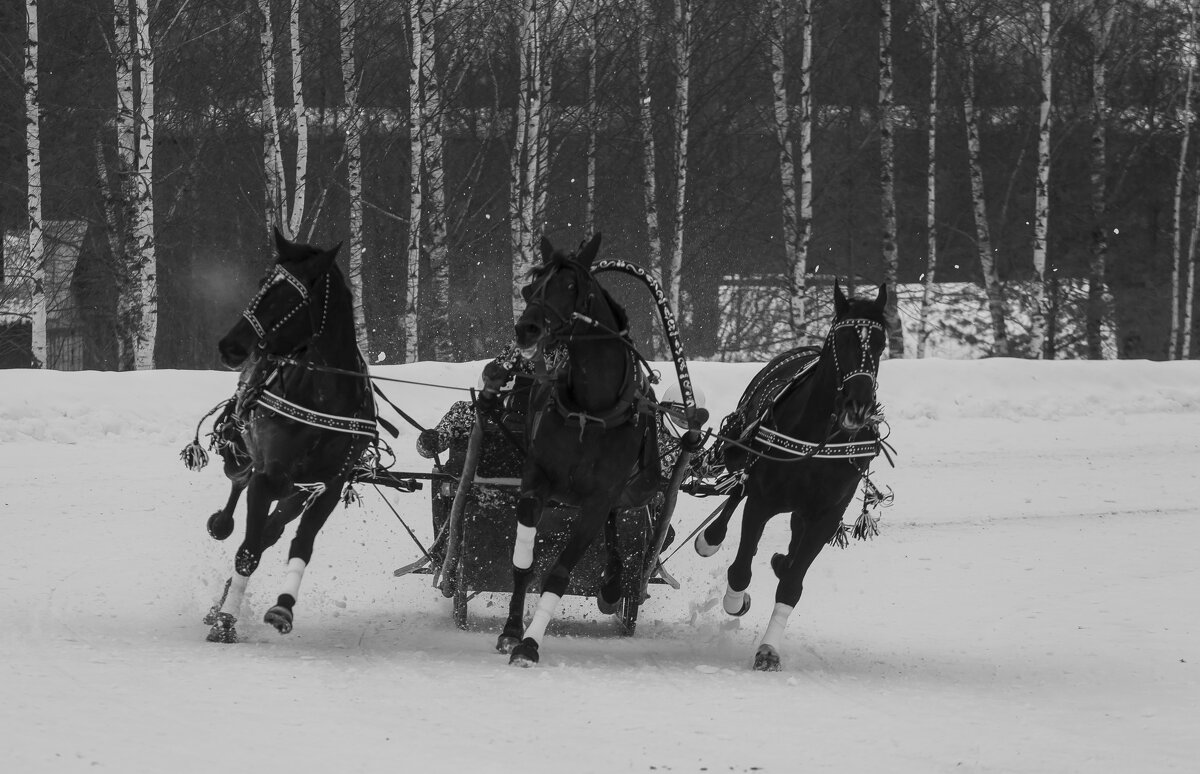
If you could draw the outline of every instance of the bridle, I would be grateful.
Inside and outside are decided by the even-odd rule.
[[[527,313],[531,310],[540,310],[543,329],[539,342],[553,342],[573,338],[572,331],[580,321],[591,322],[593,318],[588,314],[596,297],[594,278],[586,268],[572,260],[568,259],[548,269],[545,275],[536,282],[525,296]],[[586,294],[578,290],[576,294],[576,307],[569,316],[564,315],[555,308],[546,303],[546,289],[549,281],[561,270],[570,270],[574,272],[581,286],[585,283],[589,286]],[[556,318],[551,326],[551,314]]]
[[[859,377],[864,377],[870,380],[873,395],[877,387],[877,377],[882,348],[877,352],[871,352],[870,339],[873,332],[885,333],[884,326],[879,322],[864,318],[850,318],[833,322],[828,333],[826,345],[832,353],[839,396],[844,393],[846,385],[850,380]],[[839,358],[834,334],[843,330],[853,330],[858,340],[861,351],[858,363],[849,371],[844,370]]]
[[[309,309],[312,326],[312,338],[319,337],[325,329],[328,313],[331,291],[328,271],[323,276],[325,288],[320,323],[316,324],[313,303],[313,295],[303,281],[278,263],[272,272],[268,274],[261,288],[251,300],[242,315],[254,330],[259,340],[258,347],[266,351],[269,337],[273,336],[297,314],[305,308]],[[286,282],[299,295],[296,303],[268,329],[260,319],[260,305],[269,291],[279,282]]]

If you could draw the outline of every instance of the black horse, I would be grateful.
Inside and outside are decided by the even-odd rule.
[[[235,555],[234,572],[205,622],[212,624],[208,641],[229,643],[238,641],[234,627],[249,576],[257,569],[263,551],[278,542],[287,523],[300,519],[290,550],[283,591],[263,619],[282,633],[290,632],[301,579],[312,554],[315,537],[334,508],[362,453],[376,438],[376,415],[365,363],[356,343],[351,293],[335,261],[339,246],[327,251],[288,241],[276,230],[277,262],[235,325],[218,343],[221,360],[227,367],[244,369],[236,395],[214,430],[233,487],[227,505],[209,519],[208,528],[214,538],[225,539],[233,530],[233,511],[242,490],[246,490],[246,534]]]
[[[546,238],[541,239],[542,265],[533,270],[530,283],[521,291],[527,305],[515,325],[516,343],[527,357],[535,357],[538,349],[563,342],[568,350],[566,370],[534,384],[526,417],[527,451],[517,507],[518,526],[513,557],[513,588],[508,616],[496,649],[509,654],[512,665],[530,666],[539,660],[539,644],[568,584],[571,571],[606,524],[613,507],[638,505],[637,492],[649,496],[659,474],[656,460],[636,475],[640,455],[655,442],[653,418],[637,411],[637,398],[647,387],[627,336],[627,316],[589,270],[602,240],[598,233],[574,255],[556,251]],[[528,628],[522,628],[526,591],[530,580],[537,526],[546,502],[552,500],[581,509],[571,536],[544,579],[538,605]]]
[[[887,286],[881,286],[875,300],[848,300],[835,282],[834,293],[835,316],[822,349],[799,348],[774,358],[750,383],[735,412],[723,422],[723,436],[730,426],[743,425],[742,437],[753,451],[729,443],[715,449],[730,470],[741,470],[744,478],[732,491],[715,520],[696,538],[695,549],[703,556],[712,556],[725,538],[729,520],[742,498],[746,500],[737,554],[729,568],[723,606],[729,615],[742,616],[750,609],[750,596],[745,593],[752,577],[751,564],[767,522],[778,513],[791,512],[791,540],[786,554],[775,553],[770,564],[779,580],[772,616],[754,659],[754,669],[775,672],[781,665],[778,650],[788,618],[801,597],[805,574],[823,547],[838,535],[846,509],[853,498],[868,463],[879,453],[881,442],[878,435],[877,370],[886,339],[883,313],[887,300]]]

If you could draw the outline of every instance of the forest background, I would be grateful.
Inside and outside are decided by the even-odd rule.
[[[273,258],[271,228],[322,246],[343,242],[342,259],[360,300],[360,341],[374,363],[487,358],[510,339],[515,290],[545,234],[563,248],[603,231],[602,255],[652,267],[679,313],[689,356],[734,359],[719,334],[736,286],[780,300],[778,325],[762,334],[792,341],[823,332],[828,288],[835,276],[852,288],[886,282],[917,289],[910,309],[929,310],[941,282],[978,284],[987,299],[985,355],[1175,359],[1193,356],[1197,157],[1194,130],[1195,8],[1186,0],[207,0],[31,0],[0,4],[0,226],[5,231],[0,358],[7,365],[46,364],[45,299],[57,297],[46,261],[67,240],[78,255],[70,280],[77,368],[216,368],[215,340],[230,326]],[[647,293],[619,287],[643,342],[657,326]],[[771,350],[772,342],[743,342],[745,356]]]

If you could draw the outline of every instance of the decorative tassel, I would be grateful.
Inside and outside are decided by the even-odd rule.
[[[858,540],[867,540],[879,535],[878,523],[878,519],[868,513],[864,502],[864,508],[855,523],[852,532],[854,538]]]
[[[342,502],[344,507],[347,507],[352,504],[357,504],[361,506],[361,496],[353,486],[348,483],[345,488],[342,495]]]
[[[829,544],[845,549],[849,543],[847,534],[850,528],[844,522],[840,522],[836,531],[829,541]]]
[[[209,456],[197,438],[183,448],[180,453],[180,457],[188,469],[194,471],[198,471],[204,468],[208,464]]]

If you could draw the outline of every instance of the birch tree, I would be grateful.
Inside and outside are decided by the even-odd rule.
[[[1182,119],[1180,147],[1175,183],[1172,239],[1171,306],[1170,333],[1167,360],[1179,358],[1181,290],[1180,286],[1182,257],[1181,248],[1184,191],[1189,152],[1190,136],[1193,122],[1192,103],[1195,62],[1194,46],[1196,39],[1196,9],[1195,0],[1187,0],[1189,20],[1185,46],[1183,51],[1185,75],[1183,95]]]
[[[1051,0],[1041,0],[1038,49],[1040,82],[1038,151],[1037,174],[1035,188],[1033,235],[1033,261],[1034,273],[1032,293],[1030,356],[1036,360],[1044,357],[1047,325],[1046,316],[1045,274],[1047,258],[1047,235],[1049,219],[1049,178],[1051,167],[1051,148],[1052,80],[1053,52],[1051,22]]]
[[[275,94],[275,84],[276,74],[274,60],[275,45],[270,0],[258,0],[261,27],[259,37],[261,72],[261,85],[260,120],[264,135],[264,167],[266,198],[265,226],[268,236],[276,225],[283,229],[291,228],[285,212],[286,190],[284,179],[280,129]]]
[[[587,78],[585,102],[586,128],[586,146],[585,150],[586,170],[585,238],[590,240],[596,230],[596,172],[597,150],[597,127],[600,117],[598,98],[598,72],[599,26],[602,4],[602,0],[586,0],[584,11],[584,38],[587,49]]]
[[[881,19],[879,41],[880,184],[883,234],[882,244],[886,283],[894,292],[897,287],[899,262],[897,238],[897,220],[894,184],[895,178],[895,153],[893,129],[893,79],[891,42],[892,14],[891,0],[880,0]],[[895,358],[904,358],[903,330],[898,311],[898,293],[892,292],[888,297],[884,315],[888,330],[889,356]]]
[[[514,320],[526,305],[519,292],[529,271],[535,265],[536,253],[533,237],[535,232],[535,212],[539,190],[539,154],[542,110],[542,36],[536,0],[522,0],[521,16],[517,31],[519,87],[514,124],[514,136],[510,162],[510,238],[513,273],[511,298]]]
[[[362,159],[363,112],[359,102],[360,73],[355,52],[355,42],[358,19],[355,0],[340,0],[339,13],[339,30],[342,78],[346,110],[345,149],[349,206],[349,283],[352,291],[355,335],[358,346],[366,358],[370,355],[369,334],[366,321],[363,284],[364,262]]]
[[[673,242],[671,252],[666,256],[663,271],[664,285],[671,308],[680,314],[681,273],[684,242],[684,230],[688,177],[688,149],[690,114],[690,86],[692,43],[692,15],[691,0],[674,0],[675,107],[673,124],[675,145],[673,157],[674,163],[675,195],[672,229]]]
[[[154,353],[157,337],[158,299],[157,262],[154,217],[154,144],[156,120],[155,105],[155,60],[148,0],[135,0],[135,18],[136,48],[139,77],[136,186],[134,199],[135,219],[133,238],[137,267],[137,282],[140,310],[135,349],[135,367],[139,370],[153,369],[155,365]]]
[[[1090,198],[1092,225],[1088,282],[1088,300],[1085,326],[1088,358],[1099,359],[1103,357],[1102,328],[1110,303],[1106,285],[1108,254],[1107,191],[1108,52],[1115,15],[1111,0],[1095,0],[1090,13],[1092,41],[1092,129],[1089,171],[1091,183]]]
[[[27,184],[26,207],[28,230],[27,248],[32,275],[32,294],[31,345],[32,365],[37,368],[47,368],[47,325],[45,285],[46,275],[42,207],[42,186],[40,137],[39,50],[38,0],[26,0],[26,33],[23,82],[26,117],[25,128]]]
[[[917,358],[924,358],[926,353],[933,288],[937,266],[937,216],[936,199],[937,159],[936,153],[938,136],[937,129],[940,43],[939,34],[940,15],[937,1],[928,4],[930,67],[927,118],[926,212],[926,266],[923,278],[922,301],[917,338]]]
[[[444,169],[444,148],[442,124],[442,103],[439,79],[436,72],[437,39],[435,33],[435,15],[439,0],[421,0],[421,61],[423,162],[428,191],[426,212],[429,236],[429,262],[431,285],[432,326],[435,332],[434,353],[437,360],[450,360],[454,354],[449,321],[449,261],[447,239]]]
[[[308,123],[303,85],[303,60],[300,33],[300,0],[291,0],[289,18],[289,30],[291,78],[293,105],[293,117],[297,138],[293,193],[288,223],[289,237],[294,239],[300,236],[301,225],[304,218],[307,181],[308,159]]]
[[[409,219],[404,324],[405,362],[414,362],[419,359],[421,230],[423,222],[422,176],[423,144],[423,118],[421,76],[423,49],[421,0],[410,0],[409,11],[410,41],[409,95],[410,181]]]
[[[792,111],[786,80],[786,16],[784,0],[771,0],[768,6],[768,39],[773,97],[773,126],[778,150],[782,201],[782,221],[785,255],[789,281],[789,326],[795,336],[802,341],[806,334],[805,294],[806,290],[807,258],[806,235],[802,235],[801,203],[797,201],[797,175],[803,180],[807,179],[811,170],[802,164],[798,174],[793,154],[792,135]],[[805,29],[801,50],[811,54],[810,40]],[[803,0],[801,13],[806,20],[809,13],[809,0]],[[808,73],[803,72],[803,89],[807,93]],[[802,52],[802,71],[805,69]]]
[[[117,366],[119,370],[132,370],[136,365],[136,332],[140,325],[141,297],[133,236],[136,219],[135,203],[138,147],[135,79],[136,67],[135,39],[133,31],[134,16],[130,0],[114,0],[114,54],[117,100],[115,121],[117,137],[117,161],[119,229],[115,240],[119,248],[114,254],[117,271]]]
[[[653,118],[649,71],[649,34],[650,8],[648,0],[635,0],[635,22],[637,41],[637,92],[639,104],[638,123],[642,155],[642,179],[643,205],[648,245],[647,263],[651,271],[661,283],[662,257],[663,253],[658,214],[656,152],[653,128]]]

